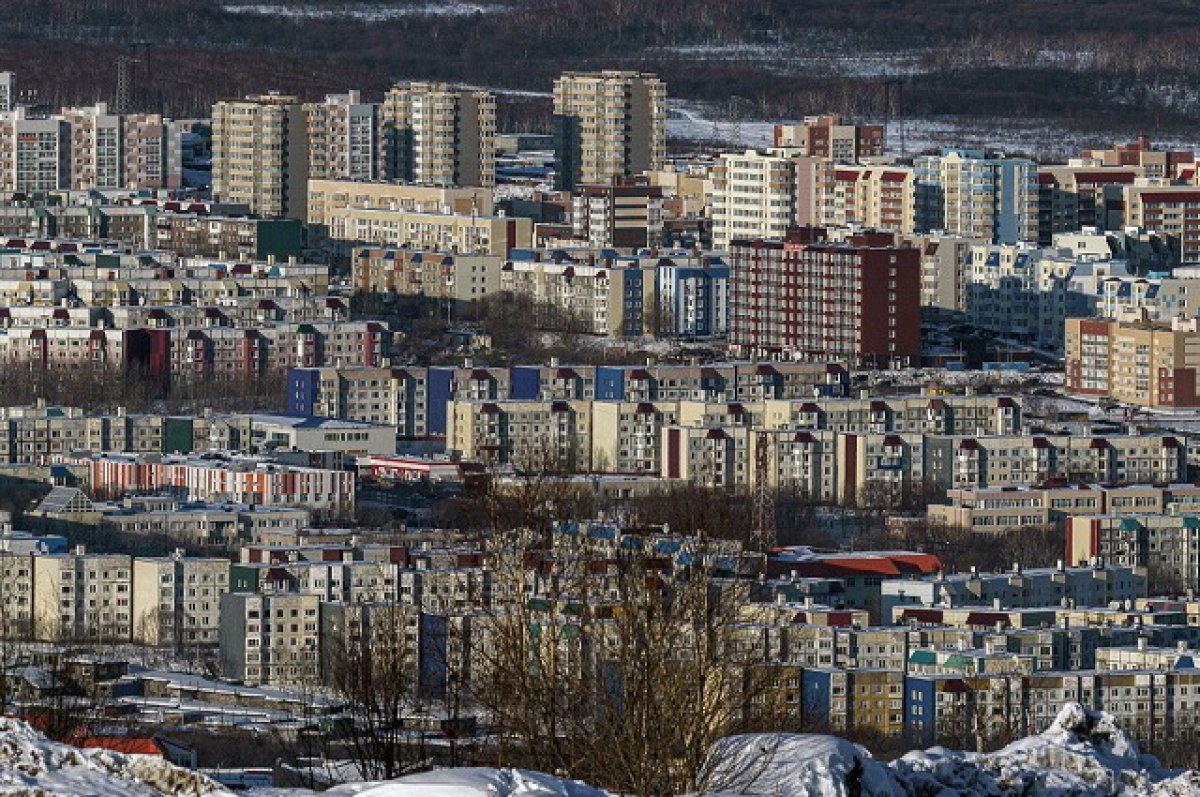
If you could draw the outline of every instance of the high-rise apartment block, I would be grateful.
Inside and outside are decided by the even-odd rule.
[[[381,176],[381,158],[379,135],[379,106],[372,103],[362,103],[359,91],[351,91],[345,94],[326,96],[325,101],[305,104],[310,158],[309,177],[315,179],[373,180]]]
[[[918,229],[937,230],[969,237],[980,237],[1007,244],[1038,240],[1038,197],[1037,164],[1027,159],[1005,157],[979,150],[949,148],[937,155],[920,156],[914,160],[918,190]]]
[[[386,93],[382,111],[382,139],[385,176],[393,179],[432,185],[492,186],[495,181],[494,147],[495,127],[495,97],[490,92],[455,88],[437,83],[408,83],[396,85]]]
[[[645,171],[660,168],[665,158],[666,85],[657,76],[648,73],[606,70],[598,73],[565,72],[555,83],[554,96],[556,167],[556,189],[569,190],[582,183],[604,183],[615,177],[637,175]]]
[[[793,159],[775,150],[766,154],[748,150],[742,153],[727,153],[721,155],[712,177],[711,207],[713,247],[726,249],[735,238],[782,239],[788,229],[797,224],[797,164]]]
[[[802,124],[786,125],[774,125],[774,147],[795,148],[800,155],[832,159],[840,163],[856,163],[862,158],[884,156],[886,130],[883,125],[866,125],[848,124],[836,115],[806,117]]]
[[[248,204],[253,212],[266,217],[304,218],[306,211],[306,192],[309,169],[308,124],[304,106],[295,95],[266,94],[243,99],[218,102],[213,108],[213,162],[212,181],[214,197],[221,201]]]
[[[894,247],[889,236],[854,236],[848,244],[829,244],[822,228],[792,229],[783,241],[734,240],[730,248],[730,343],[740,351],[750,353],[775,352],[814,358],[841,358],[857,363],[914,362],[920,355],[920,253],[916,249]]]

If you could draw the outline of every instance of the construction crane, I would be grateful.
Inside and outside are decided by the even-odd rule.
[[[130,67],[134,64],[140,62],[140,59],[125,55],[119,55],[116,62],[117,72],[117,80],[116,93],[113,112],[118,115],[129,113],[129,102],[132,78],[130,72]]]
[[[754,486],[752,496],[752,527],[750,531],[750,549],[760,552],[766,552],[776,545],[776,525],[775,508],[769,485],[770,462],[769,457],[770,434],[761,431],[756,435],[754,477]]]

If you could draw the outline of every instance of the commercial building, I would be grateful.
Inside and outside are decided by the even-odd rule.
[[[384,173],[387,178],[437,186],[474,186],[489,187],[495,184],[495,96],[487,91],[453,88],[445,84],[429,83],[397,84],[386,93],[382,109]]]
[[[580,184],[604,183],[615,177],[632,176],[661,168],[666,154],[666,86],[656,75],[638,72],[606,70],[594,73],[566,72],[556,80],[554,88],[555,140],[555,186],[557,190],[571,190]]]
[[[304,106],[296,96],[270,94],[217,102],[213,107],[212,138],[213,157],[212,182],[213,196],[220,201],[246,204],[252,212],[267,218],[284,217],[303,219],[307,211],[306,189],[309,176],[308,121]]]
[[[749,353],[778,353],[795,357],[844,359],[853,363],[912,363],[920,357],[920,253],[916,250],[875,242],[871,237],[855,237],[847,244],[827,244],[825,230],[809,228],[791,231],[783,241],[735,240],[730,247],[730,343],[736,350]]]

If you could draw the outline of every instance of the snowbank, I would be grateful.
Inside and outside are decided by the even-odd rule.
[[[578,782],[565,780],[545,774],[521,770],[482,768],[461,768],[452,770],[441,770],[406,776],[393,781],[367,784],[347,784],[322,793],[326,797],[609,797],[607,793]]]
[[[814,797],[878,797],[903,793],[890,769],[872,758],[869,752],[858,745],[837,737],[805,734],[748,734],[725,738],[715,745],[709,756],[702,784],[705,794],[714,792],[727,795],[810,795]]]
[[[161,797],[165,795],[192,797],[226,795],[217,784],[200,774],[176,767],[158,758],[123,754],[102,750],[83,750],[50,741],[21,721],[0,717],[0,794],[14,793],[69,797]]]
[[[873,760],[865,749],[836,737],[813,735],[762,734],[732,737],[717,744],[710,757],[708,787],[727,795],[756,796],[800,794],[818,797],[1007,797],[1084,797],[1118,795],[1133,797],[1200,797],[1200,773],[1168,771],[1152,756],[1144,755],[1107,713],[1089,711],[1076,704],[1066,704],[1047,731],[1015,742],[993,753],[977,754],[937,748],[908,754],[889,765]]]

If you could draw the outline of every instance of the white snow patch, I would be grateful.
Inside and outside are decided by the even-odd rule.
[[[407,776],[389,782],[343,785],[322,793],[328,797],[610,797],[607,793],[578,782],[566,780],[544,774],[522,770],[483,768],[462,768],[450,770],[440,770]]]
[[[406,5],[362,5],[356,4],[336,5],[232,4],[221,7],[226,13],[310,19],[342,19],[366,22],[378,22],[419,15],[440,16],[467,16],[477,14],[492,14],[511,10],[509,6],[466,2],[458,0],[429,0]]]

